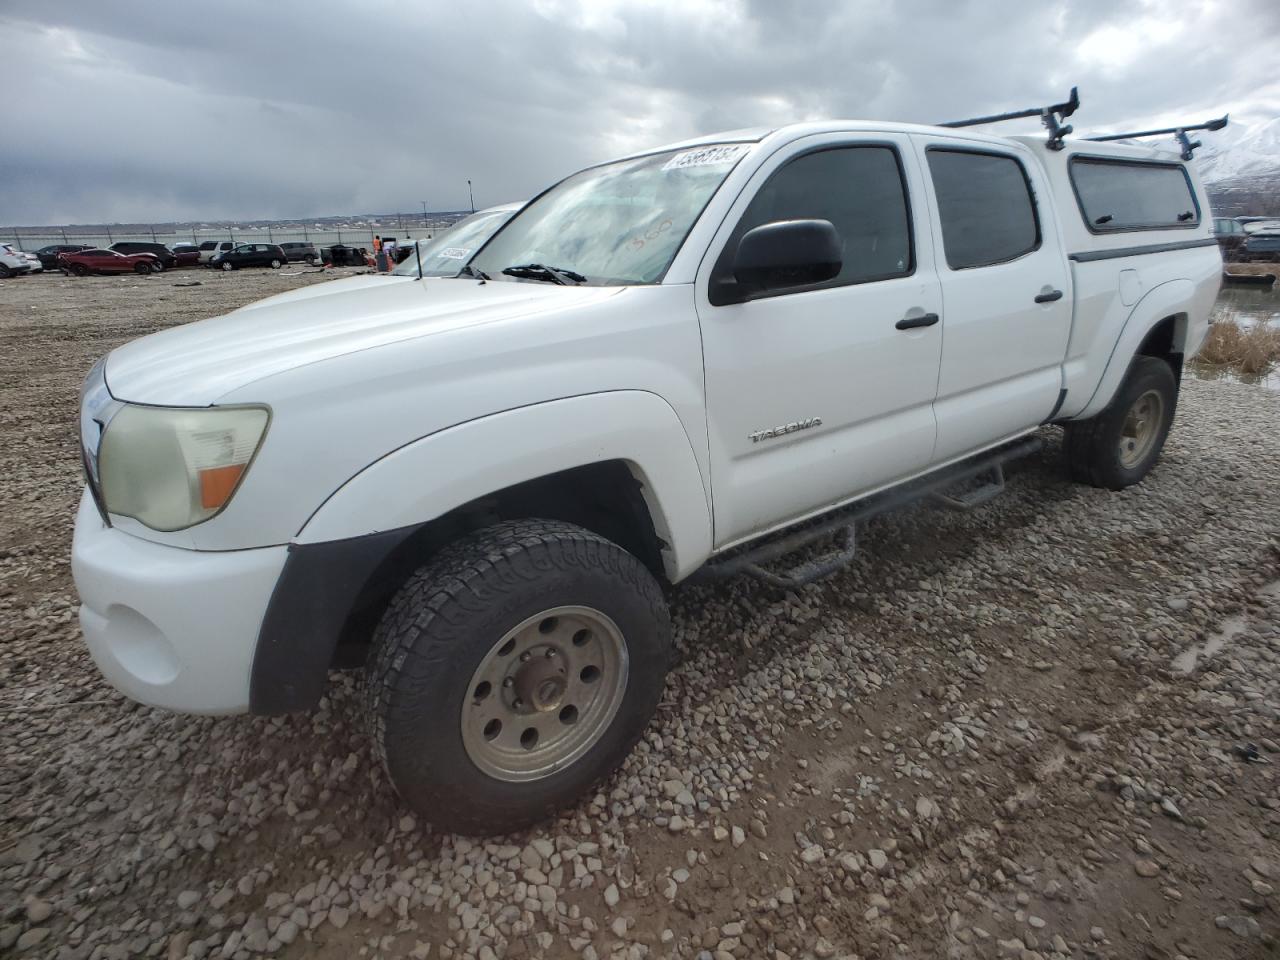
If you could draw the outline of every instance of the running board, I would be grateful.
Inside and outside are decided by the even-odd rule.
[[[956,495],[938,492],[931,495],[933,500],[951,509],[963,511],[971,510],[993,499],[1004,491],[1005,487],[1003,464],[996,464],[990,469],[991,479],[982,485]]]
[[[689,579],[694,583],[746,574],[776,587],[795,589],[831,575],[852,561],[856,554],[856,529],[857,523],[921,500],[935,500],[952,509],[969,510],[989,501],[1005,489],[1003,464],[1039,451],[1043,443],[1038,437],[1029,437],[983,453],[888,490],[875,494],[783,531],[734,549],[708,562]],[[836,540],[829,551],[782,571],[769,570],[764,566],[834,535]],[[989,474],[987,482],[962,494],[946,494],[947,489],[979,478]]]

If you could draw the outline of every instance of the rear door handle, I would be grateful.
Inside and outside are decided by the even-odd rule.
[[[1035,303],[1040,304],[1054,302],[1063,298],[1063,292],[1057,289],[1053,289],[1039,294],[1035,298]]]
[[[937,313],[925,313],[920,315],[904,317],[895,324],[897,330],[904,330],[931,326],[939,322],[940,318]]]

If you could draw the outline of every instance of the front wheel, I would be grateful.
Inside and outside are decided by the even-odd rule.
[[[1163,358],[1138,356],[1110,405],[1091,420],[1067,423],[1065,448],[1070,471],[1074,480],[1103,488],[1118,490],[1141,481],[1153,467],[1160,454],[1172,424],[1177,400],[1177,382],[1170,366]]]
[[[0,263],[0,279],[9,279],[12,275],[12,270],[7,265]]]
[[[376,748],[395,787],[407,804],[439,828],[469,834],[509,833],[541,820],[575,799],[622,763],[657,709],[671,655],[670,619],[657,581],[635,557],[617,545],[582,528],[556,521],[524,520],[499,523],[456,542],[414,574],[392,599],[377,629],[369,663],[366,703]]]
[[[225,261],[221,265],[221,269],[225,272],[229,272],[235,268],[232,263]]]

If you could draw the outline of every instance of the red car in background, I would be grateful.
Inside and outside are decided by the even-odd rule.
[[[193,244],[179,243],[174,245],[170,248],[176,259],[175,266],[179,267],[186,266],[196,266],[200,264],[200,251],[199,247]]]
[[[78,276],[84,276],[94,273],[118,273],[135,272],[139,274],[148,274],[162,269],[162,264],[154,254],[146,253],[122,254],[114,251],[95,248],[60,254],[58,258],[58,266]]]

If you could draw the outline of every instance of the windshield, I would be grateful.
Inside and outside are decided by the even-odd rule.
[[[684,239],[717,188],[750,146],[735,142],[661,153],[591,168],[567,178],[524,208],[470,263],[473,269],[502,280],[504,269],[535,264],[585,276],[588,283],[606,285],[650,284],[660,282]]]
[[[434,277],[454,277],[478,249],[504,224],[513,217],[519,208],[484,210],[466,217],[434,238],[417,241],[423,276]],[[410,254],[391,273],[400,276],[418,276],[418,263],[410,245]]]

